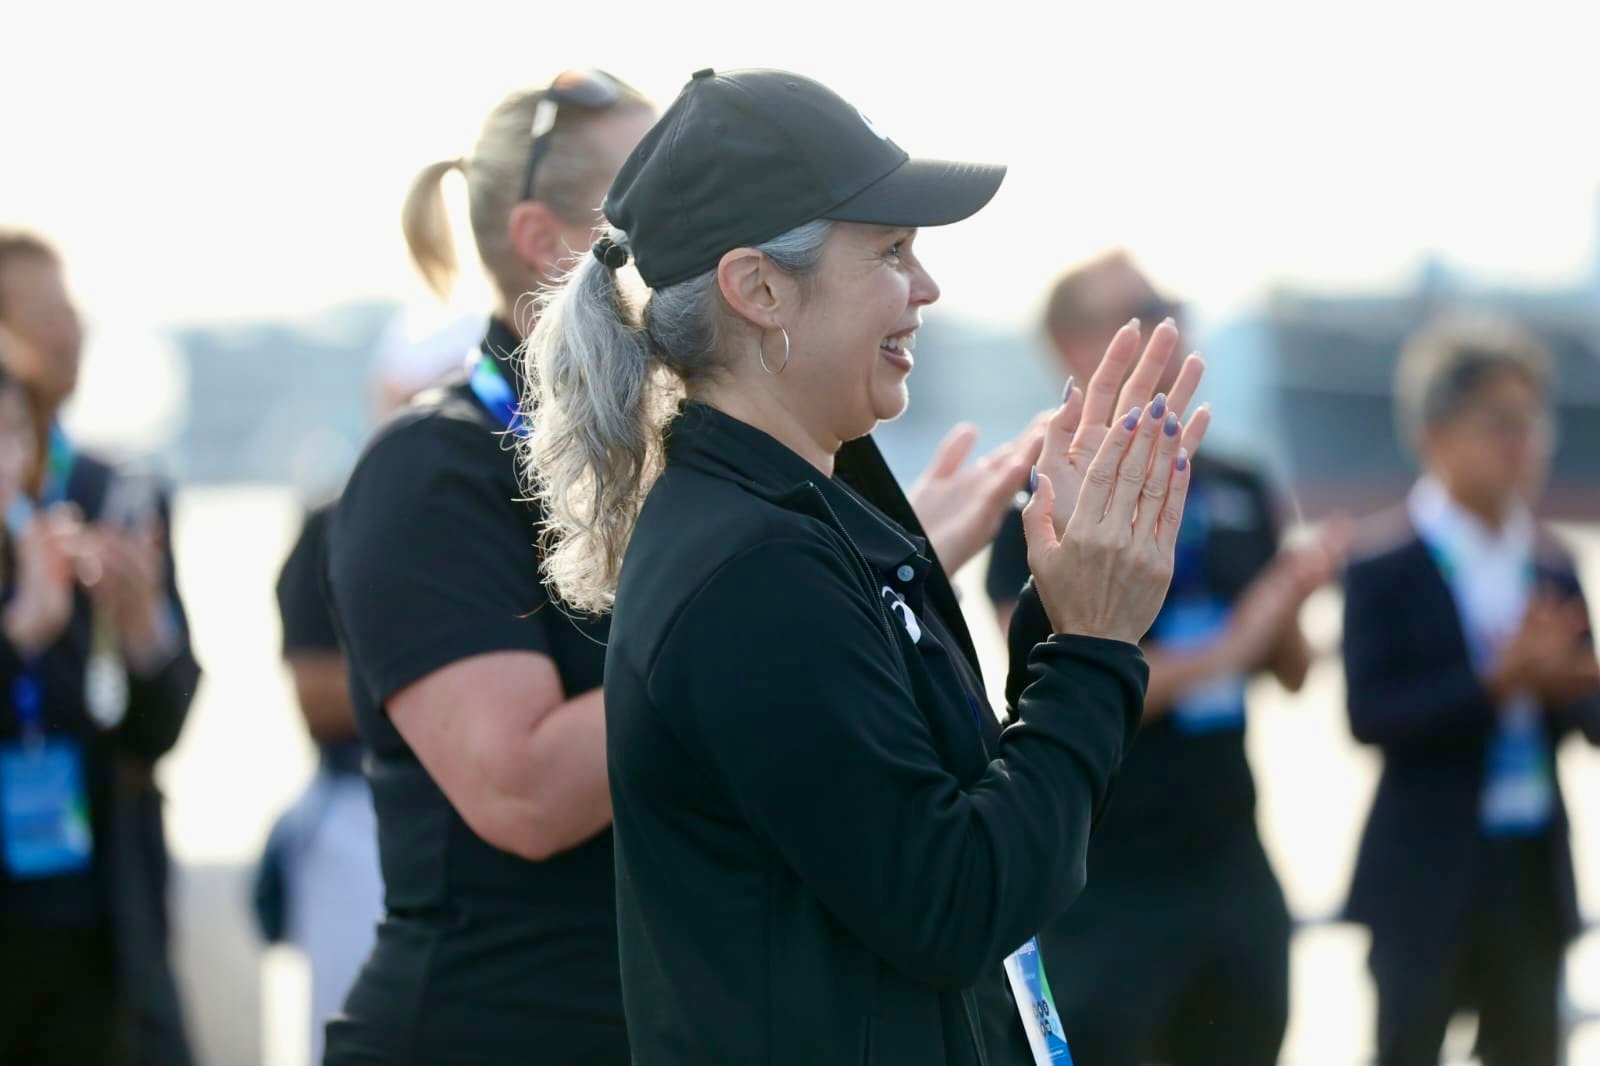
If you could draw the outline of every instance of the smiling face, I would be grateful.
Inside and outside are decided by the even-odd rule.
[[[837,222],[826,245],[817,273],[802,283],[803,297],[795,313],[784,318],[792,346],[788,366],[780,378],[786,404],[811,427],[818,439],[851,440],[871,432],[878,422],[897,418],[908,406],[907,380],[913,368],[915,332],[921,323],[921,308],[937,300],[941,291],[915,255],[916,230]],[[773,366],[783,359],[781,337],[769,337],[765,353]]]
[[[1529,378],[1516,370],[1503,370],[1479,385],[1452,416],[1425,430],[1420,445],[1426,467],[1447,486],[1454,498],[1480,514],[1504,515],[1516,500],[1536,497],[1548,466],[1550,451],[1550,422],[1544,396]]]
[[[12,257],[0,267],[0,324],[10,337],[6,358],[8,368],[51,406],[63,403],[76,387],[83,339],[83,328],[59,263],[50,255],[26,254]]]

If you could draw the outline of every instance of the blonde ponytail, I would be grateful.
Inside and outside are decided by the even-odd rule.
[[[459,265],[442,185],[445,175],[452,171],[466,171],[463,159],[436,162],[424,168],[413,181],[402,211],[402,230],[411,257],[432,291],[443,301],[449,299],[459,272]]]

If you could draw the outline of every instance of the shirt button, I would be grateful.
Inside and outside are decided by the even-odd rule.
[[[913,567],[908,564],[902,564],[896,572],[896,576],[901,583],[909,582],[914,578],[915,574]]]

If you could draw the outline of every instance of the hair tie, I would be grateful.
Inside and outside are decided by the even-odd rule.
[[[627,247],[617,242],[609,235],[605,235],[596,240],[591,249],[595,257],[609,270],[614,272],[627,265],[630,259],[630,253]]]

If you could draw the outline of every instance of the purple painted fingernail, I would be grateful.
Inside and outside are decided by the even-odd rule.
[[[1179,431],[1181,425],[1180,421],[1175,413],[1168,413],[1164,427],[1164,431],[1167,436],[1176,436]]]
[[[1142,411],[1141,407],[1135,406],[1126,417],[1124,421],[1124,425],[1126,429],[1131,430],[1135,429],[1137,425]]]
[[[1030,494],[1036,492],[1038,484],[1038,476],[1037,467],[1033,465],[1030,469],[1028,485],[1028,490]]]
[[[1151,407],[1150,414],[1153,419],[1161,419],[1166,412],[1167,398],[1165,394],[1161,393],[1156,396]]]
[[[1180,449],[1177,456],[1175,465],[1177,470],[1181,472],[1187,469],[1189,460],[1188,454],[1186,449]]]
[[[1065,384],[1062,395],[1062,404],[1068,403],[1075,385],[1075,377],[1069,376]]]

